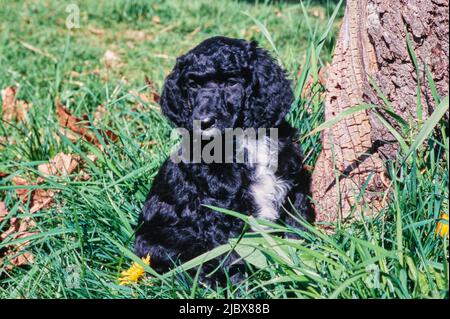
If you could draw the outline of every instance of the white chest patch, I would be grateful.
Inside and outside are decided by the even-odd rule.
[[[278,178],[275,174],[278,164],[278,152],[277,143],[267,137],[256,141],[246,142],[244,145],[248,155],[248,161],[250,165],[255,167],[255,178],[250,188],[251,193],[257,206],[257,217],[273,221],[279,218],[279,211],[291,186],[288,182]]]

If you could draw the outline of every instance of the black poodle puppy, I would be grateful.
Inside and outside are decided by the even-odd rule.
[[[227,128],[257,129],[264,128],[277,128],[276,140],[267,133],[262,139],[258,138],[257,148],[241,143],[246,154],[243,162],[208,163],[185,160],[177,163],[170,159],[165,162],[156,176],[139,218],[134,249],[139,257],[151,255],[151,265],[157,272],[164,272],[178,263],[186,261],[227,242],[230,238],[239,237],[245,227],[242,220],[213,210],[203,205],[210,205],[274,221],[281,220],[291,225],[298,226],[283,209],[291,207],[288,200],[308,220],[314,219],[307,198],[309,183],[308,175],[302,168],[302,155],[296,141],[298,132],[286,122],[285,117],[294,99],[291,84],[285,73],[267,51],[258,47],[256,43],[223,37],[214,37],[206,40],[186,54],[177,59],[175,67],[166,80],[160,101],[163,113],[178,127],[184,128],[191,134],[195,133],[194,121],[200,121],[200,131],[204,133],[214,129],[223,135]],[[241,267],[235,267],[237,256],[233,253],[224,261],[214,260],[203,265],[200,278],[204,282],[212,284],[225,281],[223,269],[211,276],[206,275],[220,265],[226,268],[229,275]],[[268,145],[276,143],[276,152],[270,151]],[[277,160],[277,166],[272,165],[273,160]],[[239,142],[234,139],[234,145]]]

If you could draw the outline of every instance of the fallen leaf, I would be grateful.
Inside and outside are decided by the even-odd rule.
[[[111,50],[107,50],[104,55],[102,59],[103,64],[108,68],[111,69],[120,68],[122,65],[121,59],[118,54]]]
[[[38,189],[34,189],[33,193],[30,210],[29,208],[30,213],[33,213],[43,208],[49,208],[54,202],[54,196],[56,192],[59,192],[59,190],[54,190]]]
[[[24,252],[19,255],[15,257],[10,260],[10,263],[16,266],[28,265],[33,263],[34,261],[34,256],[29,252]],[[9,269],[13,268],[9,266],[8,269]],[[21,251],[23,249],[22,247]]]
[[[318,76],[318,80],[321,85],[325,86],[326,84],[326,78],[328,74],[328,72],[330,68],[330,63],[327,62],[324,67],[320,68]]]
[[[155,102],[155,103],[159,104],[160,99],[160,95],[158,93],[155,89],[154,87],[154,83],[146,76],[145,77],[145,81],[146,83],[149,87],[150,93],[150,97],[151,101]]]
[[[82,169],[81,169],[76,179],[77,180],[87,181],[88,180],[92,177]],[[93,162],[95,162],[97,160],[97,156],[93,154],[89,154],[88,156],[87,154],[88,159],[89,159]]]
[[[160,24],[161,22],[161,20],[159,16],[153,16],[151,21],[152,21],[153,24]]]
[[[153,82],[146,76],[145,81],[149,88],[149,92],[138,92],[134,90],[130,90],[129,93],[134,96],[139,98],[138,99],[136,107],[132,109],[135,110],[142,110],[146,108],[147,106],[151,108],[151,109],[155,109],[158,110],[159,108],[159,102],[160,98],[159,94],[155,90]]]
[[[97,28],[90,26],[89,28],[88,26],[88,31],[93,34],[96,35],[100,36],[104,35],[105,31],[104,29]]]
[[[0,136],[0,150],[3,150],[5,147],[7,140],[5,136]]]
[[[98,105],[94,113],[94,125],[98,125],[98,122],[99,124],[101,120],[108,112],[105,106],[101,105]]]
[[[44,175],[59,176],[68,176],[79,166],[80,162],[80,157],[69,154],[65,154],[61,152],[57,154],[54,158],[49,161],[49,163],[42,164],[38,166],[38,171]]]
[[[74,116],[61,104],[58,97],[55,100],[57,116],[59,121],[60,126],[63,128],[64,132],[68,129],[72,132],[82,137],[86,141],[97,146],[101,146],[101,144],[94,132],[84,126],[88,121],[87,116],[85,116],[81,119]],[[118,136],[109,130],[103,130],[97,129],[102,137],[107,137],[114,142],[118,140]],[[108,139],[105,138],[105,142],[108,143]],[[70,132],[66,135],[67,137],[70,133]]]
[[[10,181],[17,186],[23,186],[23,188],[17,188],[16,193],[24,205],[29,204],[29,213],[32,214],[41,209],[50,207],[54,202],[54,195],[61,191],[57,189],[56,190],[32,187],[42,184],[45,180],[39,176],[35,182],[20,176],[13,176]],[[78,155],[66,154],[61,152],[46,163],[38,165],[38,171],[45,177],[55,176],[66,177],[79,169],[79,175],[83,181],[91,177],[81,169],[81,157]],[[36,225],[34,221],[29,215],[23,218],[15,217],[10,218],[7,222],[7,229],[3,232],[0,228],[0,243],[7,238],[14,240],[28,237],[38,233],[34,230]],[[9,262],[5,269],[10,269],[14,266],[20,266],[33,263],[34,257],[30,252],[24,251],[31,242],[27,240],[21,243],[7,246],[7,250],[0,251],[0,265],[8,259]],[[4,202],[0,202],[0,223],[4,221],[8,214],[8,211]],[[91,154],[87,156],[91,161],[96,162],[97,156]],[[24,213],[23,207],[19,206],[19,209]]]
[[[34,221],[28,216],[24,218],[13,217],[8,220],[9,226],[6,231],[0,231],[0,242],[11,236],[11,240],[15,240],[28,237],[38,233],[35,231],[29,231],[36,226]],[[6,268],[11,270],[13,266],[19,266],[29,264],[34,261],[34,256],[28,252],[22,252],[30,243],[30,241],[25,241],[18,244],[7,246],[7,250],[0,252],[0,265],[6,260],[10,261]],[[0,222],[3,222],[8,213],[4,202],[0,202]]]
[[[81,75],[81,73],[72,70],[72,71],[69,72],[69,76],[72,77],[80,77]]]
[[[2,222],[8,213],[8,211],[7,210],[4,202],[0,202],[0,223]]]
[[[88,153],[87,158],[93,162],[95,162],[97,160],[97,156],[93,154],[89,154]]]
[[[63,135],[71,141],[74,142],[76,142],[80,140],[80,136],[74,133],[69,130],[65,129],[61,127],[57,130],[62,134],[60,135]],[[55,134],[55,138],[59,141],[60,141],[60,136]]]
[[[313,167],[309,165],[304,164],[303,167],[304,170],[310,173],[312,173],[313,169]]]
[[[14,185],[19,186],[30,186],[30,182],[27,180],[19,176],[14,176],[11,180]],[[29,192],[29,189],[25,188],[16,188],[16,193],[21,200],[23,201],[27,201],[28,196]]]
[[[155,53],[151,55],[152,57],[156,58],[167,59],[171,59],[172,57],[170,55],[163,53]]]
[[[321,19],[319,20],[324,20],[325,18],[325,12],[323,8],[321,7],[314,7],[310,9],[310,13],[315,17]]]
[[[330,65],[328,62],[324,67],[320,68],[319,73],[318,71],[317,83],[315,84],[318,84],[323,87],[325,87],[326,83],[327,72],[328,72]],[[314,79],[314,78],[311,74],[308,79],[306,81],[303,88],[302,93],[302,97],[305,98],[313,88],[315,86]],[[302,68],[300,68],[297,74],[297,78],[299,78],[301,74],[302,70]],[[320,91],[319,96],[320,98],[325,93]]]
[[[17,121],[22,122],[26,120],[27,118],[27,113],[29,112],[31,105],[32,104],[25,103],[27,102],[21,100],[17,100],[15,105],[16,117]]]
[[[145,141],[141,142],[141,147],[144,148],[149,148],[153,146],[158,144],[158,142],[154,140],[148,140],[150,141]]]
[[[276,17],[280,18],[284,18],[284,16],[281,10],[277,9],[275,9],[275,13]]]
[[[248,38],[249,39],[255,37],[257,33],[261,33],[261,29],[258,26],[254,25],[247,29],[249,30],[245,29],[241,30],[241,34],[242,34],[244,38]]]
[[[16,88],[12,87],[8,87],[1,91],[3,113],[2,114],[2,120],[6,123],[8,123],[15,119],[17,121],[22,122],[27,119],[27,114],[31,108],[31,104],[29,104],[24,101],[16,99]]]
[[[11,87],[8,87],[1,91],[2,103],[2,120],[7,123],[11,122],[14,112],[15,96],[16,92],[15,88]]]
[[[16,193],[25,206],[30,198],[29,207],[29,212],[32,214],[43,208],[49,208],[54,202],[54,198],[55,194],[61,191],[57,189],[33,188],[29,187],[43,184],[44,180],[41,176],[34,182],[19,176],[14,176],[11,180],[12,183],[17,186],[23,186],[23,188],[17,188]],[[91,177],[83,171],[81,163],[81,157],[78,155],[66,154],[62,153],[59,153],[47,163],[38,165],[38,171],[45,177],[66,177],[78,170],[78,177],[85,181]],[[89,155],[87,156],[91,161],[95,162],[97,158],[95,155]],[[24,211],[22,207],[18,208],[23,212]]]
[[[17,188],[16,191],[17,196],[21,199],[24,205],[26,205],[30,196],[29,211],[31,214],[43,208],[48,208],[52,205],[54,194],[59,190],[48,190],[39,188],[35,188],[31,189],[30,186],[36,186],[44,180],[40,179],[36,182],[33,182],[26,179],[18,176],[14,176],[11,180],[14,185],[19,186],[24,186],[24,188]],[[24,208],[20,207],[18,208],[24,213]]]
[[[126,30],[124,33],[124,37],[130,40],[137,41],[151,41],[153,40],[153,36],[149,35],[143,31],[139,30]]]

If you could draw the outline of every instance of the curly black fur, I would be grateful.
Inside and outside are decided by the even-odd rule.
[[[256,43],[222,37],[214,37],[206,40],[186,54],[178,58],[175,67],[166,80],[160,101],[163,113],[178,127],[193,130],[193,120],[208,120],[208,125],[213,125],[222,131],[226,128],[278,128],[278,168],[274,175],[288,185],[288,191],[281,204],[288,208],[288,197],[297,210],[310,220],[312,216],[306,196],[309,186],[308,176],[302,170],[302,156],[296,143],[297,131],[284,120],[293,100],[291,84],[283,70],[266,51],[258,47]],[[257,215],[258,208],[250,190],[255,181],[255,167],[251,165],[232,163],[227,164],[183,163],[176,164],[169,159],[162,166],[154,181],[138,222],[135,246],[135,251],[138,256],[150,255],[152,267],[159,272],[165,272],[175,264],[189,260],[219,245],[227,243],[229,239],[240,235],[244,226],[242,220],[205,208],[202,204],[212,205],[251,215]],[[204,265],[201,280],[211,283],[224,280],[223,272],[218,272],[212,277],[204,276],[220,264],[218,259]],[[279,208],[279,218],[290,224],[296,223],[285,214],[283,209]],[[237,256],[231,255],[224,264],[232,274],[233,270],[228,267]]]

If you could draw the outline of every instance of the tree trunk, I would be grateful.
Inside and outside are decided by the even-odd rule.
[[[408,32],[418,63],[423,119],[427,118],[435,106],[425,71],[425,64],[431,73],[440,96],[448,95],[449,18],[448,13],[448,0],[347,0],[345,13],[326,85],[325,120],[332,118],[348,108],[365,103],[383,105],[369,81],[371,77],[390,102],[396,113],[406,119],[420,117],[420,113],[416,111],[417,81],[416,70],[408,50],[405,32]],[[351,218],[359,215],[358,211],[369,215],[383,207],[387,180],[384,163],[385,159],[395,157],[398,146],[388,131],[369,110],[364,110],[344,119],[332,127],[322,132],[323,149],[318,159],[312,178],[312,194],[315,205],[317,221],[335,221],[340,218]],[[361,188],[367,183],[364,193],[360,196]]]

